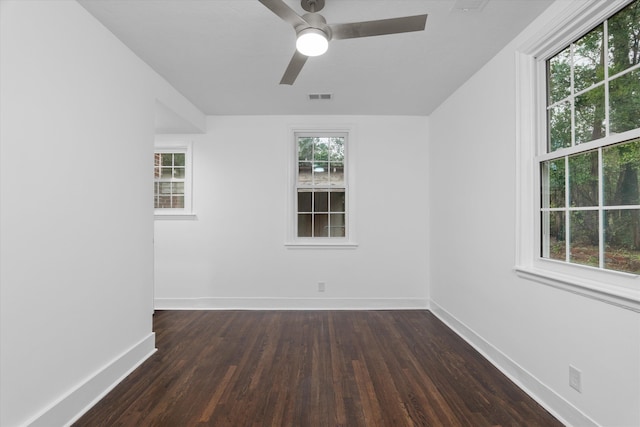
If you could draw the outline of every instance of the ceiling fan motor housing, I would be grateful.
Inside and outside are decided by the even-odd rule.
[[[325,18],[321,15],[317,13],[312,12],[306,14],[302,16],[303,20],[307,22],[310,25],[301,25],[295,28],[296,32],[298,35],[303,31],[309,28],[313,28],[319,30],[325,34],[327,41],[330,41],[332,37],[332,32],[330,28],[327,24]]]

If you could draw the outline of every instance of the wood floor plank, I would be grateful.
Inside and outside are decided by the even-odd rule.
[[[158,351],[77,421],[73,426],[168,426],[305,426],[391,427],[412,426],[558,426],[562,425],[431,313],[416,311],[159,311],[153,316]]]

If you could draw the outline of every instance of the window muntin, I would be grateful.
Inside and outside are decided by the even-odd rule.
[[[604,269],[640,274],[640,140],[637,136],[640,129],[640,0],[636,0],[546,61],[547,79],[547,137],[546,152],[538,156],[541,188],[541,257]]]
[[[347,225],[347,182],[345,173],[347,133],[295,133],[296,156],[297,162],[295,184],[296,201],[295,205],[296,237],[303,239],[328,238],[346,238],[348,234]]]

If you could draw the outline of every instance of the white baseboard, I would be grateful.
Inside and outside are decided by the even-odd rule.
[[[428,300],[415,298],[290,298],[207,298],[155,298],[155,309],[160,310],[282,310],[343,310],[408,309],[428,309]]]
[[[491,363],[544,408],[567,426],[598,427],[597,423],[547,386],[525,369],[448,312],[433,301],[430,301],[430,311],[487,359]]]
[[[150,334],[109,363],[52,405],[33,418],[27,425],[32,427],[69,426],[79,418],[112,389],[156,351],[155,346],[155,333]]]

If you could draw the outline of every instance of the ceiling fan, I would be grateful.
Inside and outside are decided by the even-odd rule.
[[[301,0],[302,8],[309,13],[300,16],[282,0],[258,0],[265,6],[286,22],[292,25],[297,34],[296,50],[279,84],[292,85],[303,67],[309,56],[317,56],[322,54],[327,50],[329,41],[333,39],[337,40],[419,31],[425,30],[427,14],[370,21],[327,25],[325,18],[317,12],[324,8],[325,0]]]

